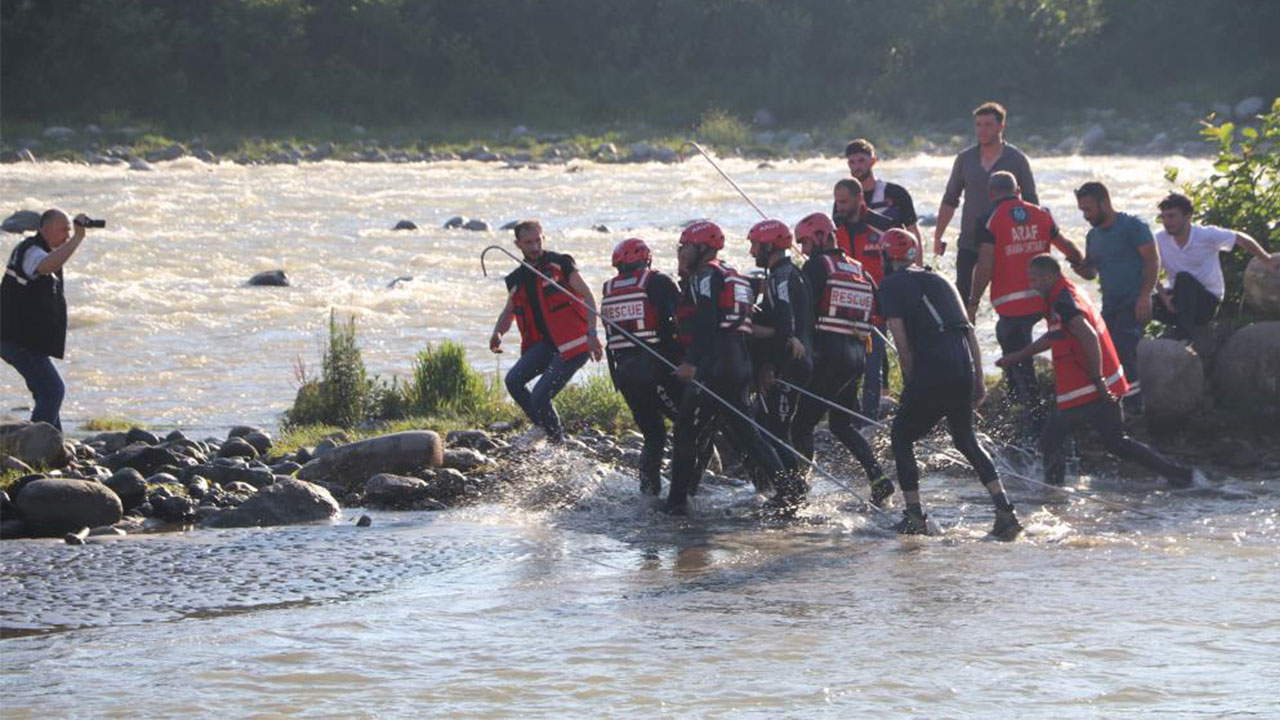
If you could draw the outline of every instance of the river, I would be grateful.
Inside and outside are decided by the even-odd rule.
[[[926,476],[921,487],[939,535],[901,539],[822,480],[801,519],[784,525],[765,523],[739,509],[750,493],[741,487],[707,484],[688,519],[664,517],[636,497],[634,478],[565,450],[548,450],[526,461],[530,488],[483,505],[437,513],[373,513],[373,527],[355,528],[351,509],[337,525],[175,533],[108,540],[77,547],[37,540],[0,543],[0,664],[4,717],[280,717],[512,716],[953,717],[1277,716],[1280,702],[1280,498],[1268,478],[1217,474],[1225,491],[1169,492],[1152,477],[1097,475],[1080,481],[1098,497],[1142,510],[1146,515],[1009,484],[1029,532],[1011,545],[983,539],[992,517],[983,490],[969,477]],[[730,255],[742,264],[752,211],[703,163],[509,171],[479,164],[208,167],[182,160],[150,174],[60,165],[4,166],[0,193],[11,208],[55,205],[108,218],[67,269],[73,323],[66,373],[69,424],[108,415],[213,432],[240,421],[270,424],[291,401],[294,358],[315,367],[318,341],[331,307],[357,316],[367,363],[382,375],[406,374],[413,355],[430,340],[461,339],[482,368],[494,367],[481,345],[502,297],[500,283],[480,276],[477,251],[509,236],[433,229],[456,213],[500,223],[525,215],[543,218],[552,246],[575,254],[593,286],[604,279],[610,246],[630,233],[652,239],[659,266],[671,266],[678,225],[693,216],[717,217],[737,240]],[[1118,208],[1151,216],[1167,163],[1205,173],[1203,160],[1069,157],[1035,160],[1043,197],[1072,239],[1085,234],[1070,189],[1089,177],[1112,184]],[[764,207],[788,220],[828,207],[829,184],[843,174],[839,162],[729,163],[726,167]],[[884,163],[881,174],[913,189],[923,212],[933,212],[951,160],[923,157]],[[279,266],[291,273],[292,288],[244,288],[248,275]],[[14,372],[0,369],[5,411],[27,400]],[[828,468],[859,488],[865,481],[854,465],[832,459]],[[402,217],[425,230],[390,232]],[[416,279],[389,290],[386,283],[403,274]]]

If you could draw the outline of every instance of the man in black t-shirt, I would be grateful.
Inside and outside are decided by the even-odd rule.
[[[980,349],[955,286],[930,269],[911,266],[920,251],[913,238],[901,230],[887,232],[885,239],[888,272],[878,292],[881,310],[897,348],[905,385],[890,433],[898,479],[907,506],[898,529],[902,534],[927,534],[928,529],[919,494],[919,473],[914,454],[914,443],[931,431],[937,421],[945,417],[953,443],[976,470],[995,507],[995,522],[991,534],[999,539],[1012,540],[1023,530],[1007,497],[988,452],[979,444],[973,429],[973,412],[985,398]]]
[[[851,176],[861,183],[868,208],[897,222],[916,238],[917,242],[921,242],[921,235],[918,226],[918,218],[911,195],[903,186],[876,177],[874,168],[878,161],[874,145],[866,139],[860,138],[849,142],[844,150]]]

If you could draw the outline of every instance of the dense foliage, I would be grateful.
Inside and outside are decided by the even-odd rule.
[[[771,109],[782,123],[814,125],[867,109],[895,119],[952,118],[982,100],[1000,98],[1024,117],[1050,118],[1088,106],[1131,109],[1187,100],[1202,104],[1272,91],[1280,71],[1280,46],[1272,35],[1280,24],[1280,3],[1258,0],[1208,3],[1191,0],[852,0],[466,0],[0,0],[0,73],[4,91],[3,120],[53,123],[137,121],[196,129],[212,127],[269,128],[342,122],[399,128],[476,120],[563,124],[624,121],[690,127],[712,108],[747,117],[760,107]]]
[[[1202,133],[1207,141],[1214,144],[1218,154],[1213,174],[1197,183],[1185,185],[1184,189],[1194,203],[1196,223],[1233,229],[1249,234],[1270,252],[1280,252],[1280,99],[1264,115],[1261,127],[1238,127],[1232,123],[1206,126]],[[1238,250],[1222,257],[1226,289],[1223,306],[1223,315],[1236,314],[1243,296],[1243,274],[1251,257]],[[1177,179],[1177,172],[1172,168],[1167,175],[1171,181]]]

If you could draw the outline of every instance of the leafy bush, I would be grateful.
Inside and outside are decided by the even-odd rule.
[[[1218,154],[1213,173],[1208,179],[1182,186],[1195,206],[1195,221],[1202,224],[1215,225],[1247,233],[1272,253],[1280,249],[1280,98],[1263,117],[1260,128],[1246,127],[1240,128],[1229,122],[1216,126],[1207,124],[1201,133],[1207,141],[1216,145]],[[1239,311],[1243,294],[1243,274],[1250,258],[1239,250],[1225,256],[1222,262],[1226,288],[1221,314],[1225,316]],[[1176,181],[1179,175],[1174,167],[1165,172],[1169,181]]]
[[[331,312],[328,337],[325,345],[321,379],[307,379],[303,370],[299,369],[301,383],[293,408],[286,412],[284,422],[286,426],[310,424],[329,424],[341,427],[352,427],[365,418],[372,393],[372,384],[368,377],[356,338],[355,318],[351,317],[344,322],[338,320],[335,313]]]
[[[701,139],[714,147],[730,150],[749,144],[752,140],[752,130],[746,123],[727,112],[716,109],[712,109],[703,114],[698,130],[698,134]]]
[[[407,404],[411,413],[421,416],[452,415],[464,414],[469,410],[483,403],[487,390],[485,378],[467,363],[463,346],[457,342],[445,341],[436,347],[430,345],[417,356],[414,365],[411,385],[406,388]]]
[[[569,431],[578,431],[587,427],[593,427],[615,434],[624,429],[634,427],[630,411],[623,397],[614,387],[608,375],[598,373],[587,376],[584,381],[568,385],[555,397],[554,404],[563,424]]]

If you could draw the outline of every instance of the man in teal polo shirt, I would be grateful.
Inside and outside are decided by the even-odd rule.
[[[1130,388],[1124,400],[1124,410],[1131,416],[1142,415],[1143,407],[1136,349],[1152,316],[1151,296],[1158,276],[1159,255],[1148,225],[1137,217],[1113,210],[1108,190],[1101,182],[1086,182],[1075,191],[1079,209],[1092,228],[1087,234],[1085,259],[1074,270],[1086,279],[1100,278],[1103,319],[1109,330]]]

